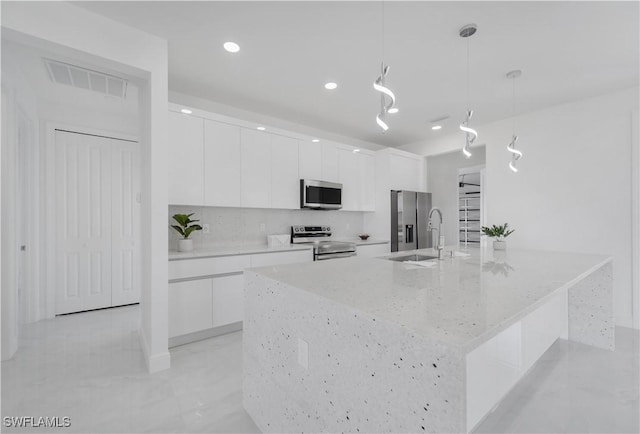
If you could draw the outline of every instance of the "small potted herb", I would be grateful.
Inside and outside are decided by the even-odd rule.
[[[178,251],[185,252],[193,250],[193,240],[189,238],[192,232],[202,230],[202,228],[199,224],[195,224],[200,220],[190,220],[194,213],[189,214],[176,214],[171,217],[179,224],[170,226],[177,231],[183,238],[178,241]]]
[[[508,223],[503,224],[498,226],[494,225],[491,227],[482,227],[482,233],[490,237],[495,239],[493,242],[493,246],[494,250],[506,250],[506,242],[504,239],[515,231],[512,229],[508,229]]]

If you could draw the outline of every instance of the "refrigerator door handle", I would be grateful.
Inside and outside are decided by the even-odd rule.
[[[410,224],[409,224],[405,226],[405,230],[406,238],[405,243],[413,243],[414,235],[414,225]]]

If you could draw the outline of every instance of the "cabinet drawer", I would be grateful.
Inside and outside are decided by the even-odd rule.
[[[170,338],[210,328],[212,323],[212,284],[211,279],[203,279],[199,280],[173,283],[169,284],[168,298],[169,308],[169,318],[168,322]]]
[[[312,249],[307,250],[295,251],[289,252],[271,253],[257,254],[251,255],[251,267],[256,267],[287,264],[291,263],[310,262],[313,260]]]
[[[208,258],[187,259],[183,260],[169,261],[169,267],[168,271],[169,281],[179,279],[235,272],[240,272],[245,268],[251,267],[251,259],[250,255],[242,255],[240,256],[235,256]]]
[[[385,243],[387,244],[383,244],[365,245],[357,246],[357,256],[362,257],[376,257],[388,255],[390,252],[390,243]]]

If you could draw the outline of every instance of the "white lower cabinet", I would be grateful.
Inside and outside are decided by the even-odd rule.
[[[243,293],[244,285],[243,269],[251,267],[270,266],[313,261],[312,249],[290,251],[259,253],[255,254],[179,260],[169,261],[169,347],[241,329],[243,319],[244,303]]]
[[[533,365],[558,338],[566,338],[568,327],[568,296],[566,289],[554,295],[542,305],[486,342],[480,345],[466,355],[466,369],[467,433],[471,431],[482,419],[509,391],[527,372]]]
[[[169,288],[168,300],[169,304],[169,338],[190,333],[206,329],[211,327],[212,307],[211,279],[202,279],[180,282],[170,283]]]
[[[390,254],[390,243],[385,243],[383,244],[359,245],[356,247],[357,256],[362,257],[370,257],[368,258],[375,257],[384,256]]]
[[[242,274],[212,278],[212,321],[210,327],[217,327],[235,323],[243,320],[243,294],[244,276]]]

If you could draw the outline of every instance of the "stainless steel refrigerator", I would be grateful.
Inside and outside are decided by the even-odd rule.
[[[391,190],[391,252],[427,248],[432,247],[432,237],[427,229],[428,225],[428,216],[432,205],[431,193],[425,193],[410,191]]]

